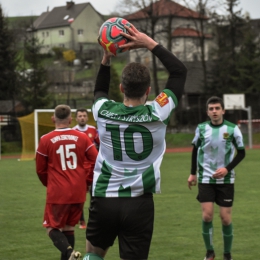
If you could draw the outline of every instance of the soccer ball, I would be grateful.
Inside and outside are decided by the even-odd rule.
[[[129,40],[121,35],[120,36],[120,32],[124,32],[127,33],[127,31],[124,27],[125,25],[130,26],[130,23],[126,20],[122,18],[116,17],[112,18],[111,18],[104,22],[100,28],[99,33],[98,41],[101,46],[106,50],[109,52],[113,53],[115,55],[124,52],[128,50],[128,48],[127,48],[122,49],[118,47],[128,42]]]

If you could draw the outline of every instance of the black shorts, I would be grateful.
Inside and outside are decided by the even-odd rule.
[[[197,200],[201,203],[206,202],[214,202],[218,205],[222,207],[232,207],[234,199],[234,184],[200,184],[202,183],[198,184],[198,188],[199,192],[197,196]]]
[[[94,246],[99,247],[105,250],[109,247],[112,246],[117,236],[119,244],[120,258],[125,259],[147,259],[148,257],[153,231],[154,215],[154,205],[152,192],[138,197],[112,198],[108,198],[94,197],[92,198],[89,210],[89,218],[87,226],[86,237],[89,242]]]

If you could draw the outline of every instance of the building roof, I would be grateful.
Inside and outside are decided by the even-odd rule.
[[[158,1],[154,3],[149,6],[142,9],[132,14],[128,15],[124,17],[125,19],[130,20],[144,19],[149,17],[148,13],[150,12],[151,6],[152,8],[153,15],[158,17],[173,16],[187,18],[197,18],[208,19],[208,17],[206,16],[201,16],[199,13],[185,7],[173,1],[169,0],[158,0]]]
[[[192,28],[177,28],[173,31],[172,36],[175,37],[201,37],[202,35],[202,33]],[[207,38],[212,38],[212,35],[210,34],[204,34],[204,37]]]
[[[37,29],[46,17],[48,16],[49,12],[43,12],[33,23],[34,28]]]
[[[71,1],[72,2],[67,2],[67,5],[53,8],[52,11],[42,13],[40,17],[34,22],[34,29],[38,30],[41,29],[59,27],[69,26],[70,24],[70,19],[75,20],[79,15],[88,5],[89,5],[93,6],[89,3],[87,3],[75,4],[75,3]]]

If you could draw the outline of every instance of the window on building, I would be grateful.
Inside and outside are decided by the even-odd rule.
[[[64,36],[64,30],[59,30],[59,36]]]
[[[201,46],[200,45],[200,41],[199,38],[193,38],[193,44],[197,47]]]
[[[83,29],[78,29],[78,35],[83,35]]]
[[[180,43],[179,39],[174,39],[174,43],[177,47],[178,45],[179,47]]]
[[[65,48],[65,45],[63,44],[59,44],[59,47],[64,48]]]
[[[46,33],[46,37],[49,37],[49,32],[47,31]]]
[[[140,63],[141,61],[140,55],[139,57],[138,55],[135,59],[135,62]]]
[[[45,32],[42,32],[42,37],[45,37]]]
[[[198,54],[197,53],[193,53],[193,61],[198,61]]]

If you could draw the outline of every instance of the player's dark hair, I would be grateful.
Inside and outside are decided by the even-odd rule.
[[[56,106],[55,110],[55,114],[54,112],[56,118],[62,120],[68,118],[71,114],[71,110],[69,106],[67,105],[61,104],[63,105],[60,105]]]
[[[151,82],[149,69],[144,65],[139,63],[132,62],[127,65],[126,66],[123,70],[121,78],[121,83],[124,90],[124,93],[126,97],[134,99],[138,99],[142,97],[145,93],[150,85],[150,81]]]
[[[80,112],[86,112],[88,115],[87,109],[83,108],[78,108],[76,111],[76,115],[77,117],[77,113]]]
[[[214,104],[219,103],[221,106],[223,110],[224,108],[224,103],[222,99],[222,98],[215,96],[213,96],[209,98],[206,103],[206,110],[208,110],[208,105],[210,104]]]

